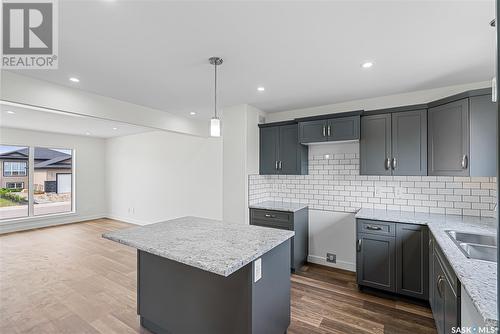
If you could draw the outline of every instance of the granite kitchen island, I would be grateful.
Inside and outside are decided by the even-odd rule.
[[[184,217],[169,221],[107,233],[103,237],[137,249],[137,312],[140,316],[142,326],[155,333],[202,333],[207,334],[258,333],[281,334],[286,332],[290,322],[290,238],[294,235],[292,231],[281,230],[243,224],[237,224],[194,217]]]

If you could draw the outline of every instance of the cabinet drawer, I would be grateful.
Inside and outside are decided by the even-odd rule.
[[[395,223],[379,221],[368,220],[364,219],[357,219],[357,232],[360,233],[378,234],[379,235],[395,236]]]
[[[291,217],[292,217],[291,213],[279,211],[268,210],[256,209],[252,209],[251,212],[251,219],[253,220],[257,220],[273,222],[287,223],[291,222]]]
[[[291,223],[283,222],[278,222],[268,221],[264,220],[252,219],[250,223],[252,225],[264,227],[274,228],[286,230],[293,230],[293,227]]]

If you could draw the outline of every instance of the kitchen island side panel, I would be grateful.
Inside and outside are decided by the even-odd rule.
[[[141,317],[141,324],[152,332],[160,334],[181,333],[215,333],[219,334],[230,333],[259,333],[280,334],[285,332],[290,322],[290,275],[289,271],[290,251],[290,241],[288,240],[266,253],[262,257],[262,278],[254,283],[255,260],[227,277],[206,271],[142,251],[138,251],[138,312]]]

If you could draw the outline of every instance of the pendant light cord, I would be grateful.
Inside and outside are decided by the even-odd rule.
[[[214,108],[215,118],[217,118],[217,63],[215,63],[214,66],[215,66],[214,70],[215,76],[214,96]]]

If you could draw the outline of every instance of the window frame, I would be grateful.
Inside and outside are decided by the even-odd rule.
[[[24,183],[26,182],[20,181],[13,181],[9,182],[6,182],[6,188],[9,189],[24,189]],[[22,186],[20,187],[15,186],[13,187],[9,187],[9,184],[13,184],[15,185],[19,184]]]
[[[37,221],[62,216],[69,216],[77,214],[77,207],[76,202],[77,198],[76,194],[77,190],[76,177],[77,172],[76,169],[76,148],[72,147],[71,148],[51,145],[37,144],[7,143],[1,141],[0,145],[26,147],[29,151],[28,160],[26,161],[27,167],[26,166],[27,173],[23,176],[4,176],[3,163],[2,164],[2,171],[1,175],[4,177],[28,177],[28,215],[20,217],[0,219],[0,225],[14,223],[12,222],[33,221]],[[71,153],[71,175],[72,173],[71,184],[72,188],[71,195],[71,211],[52,213],[34,215],[34,210],[35,206],[34,201],[34,167],[35,161],[34,156],[35,148],[43,148],[59,150],[69,150]],[[16,162],[14,159],[9,160]]]

